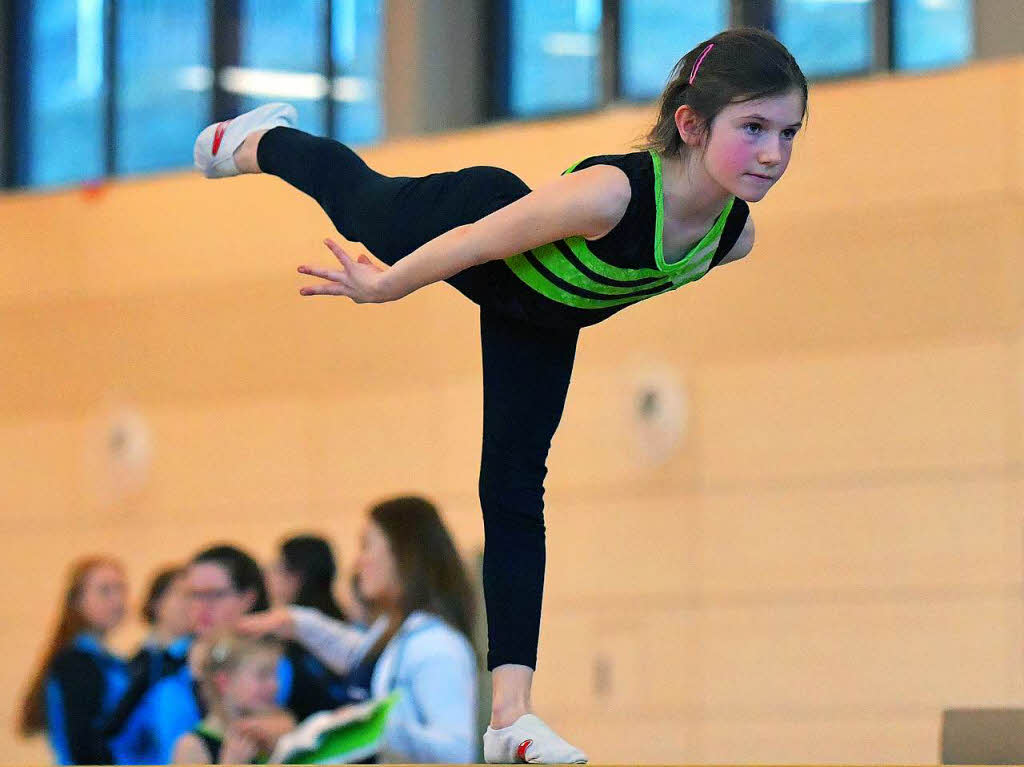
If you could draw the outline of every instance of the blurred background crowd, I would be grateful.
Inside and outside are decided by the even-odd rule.
[[[71,567],[55,628],[23,701],[20,728],[23,735],[45,732],[60,764],[246,763],[267,760],[281,737],[315,714],[383,698],[400,688],[380,750],[361,756],[413,762],[470,762],[477,755],[477,655],[471,643],[476,599],[458,553],[435,507],[426,499],[411,496],[385,500],[369,509],[348,589],[338,589],[338,565],[329,541],[310,534],[283,539],[274,561],[261,565],[239,547],[223,544],[207,547],[181,564],[160,569],[147,586],[139,610],[150,632],[130,659],[119,657],[107,642],[126,617],[130,594],[122,565],[113,557],[89,557]],[[335,593],[348,595],[343,606]]]

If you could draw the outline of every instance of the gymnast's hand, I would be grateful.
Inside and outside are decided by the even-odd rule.
[[[300,273],[322,278],[329,282],[300,288],[300,295],[324,295],[347,296],[357,303],[383,303],[395,300],[403,296],[390,287],[390,281],[386,279],[387,270],[375,265],[363,254],[355,261],[336,243],[327,238],[324,243],[339,261],[343,270],[335,270],[303,265],[297,268]]]

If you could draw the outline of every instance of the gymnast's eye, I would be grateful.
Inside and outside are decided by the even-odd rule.
[[[787,128],[782,131],[782,136],[788,140],[793,140],[797,133],[797,129],[793,128]]]
[[[758,135],[762,131],[762,127],[759,123],[753,122],[749,122],[743,125],[743,129],[750,135]]]

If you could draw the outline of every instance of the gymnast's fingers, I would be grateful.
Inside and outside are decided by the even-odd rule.
[[[339,245],[329,238],[323,241],[324,243],[333,254],[338,258],[339,262],[344,263],[343,257],[348,258],[346,251]]]
[[[300,287],[300,294],[304,296],[322,295],[345,296],[351,297],[351,290],[346,286],[338,283],[320,284],[318,285]]]
[[[335,282],[340,282],[342,279],[342,272],[335,270],[326,269],[312,266],[302,265],[296,270],[300,273],[318,277]]]

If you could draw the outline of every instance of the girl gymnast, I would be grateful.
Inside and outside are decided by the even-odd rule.
[[[325,281],[299,290],[302,295],[346,296],[357,303],[391,302],[433,282],[444,280],[480,306],[484,399],[483,440],[479,485],[485,532],[484,583],[493,689],[491,722],[483,738],[487,762],[584,763],[585,755],[556,734],[532,713],[530,695],[536,661],[545,559],[543,484],[550,441],[561,418],[580,330],[646,298],[671,291],[751,252],[754,236],[747,203],[761,200],[785,172],[806,111],[807,83],[791,53],[769,33],[748,27],[723,31],[694,48],[677,63],[661,98],[660,113],[642,152],[588,157],[534,191],[508,170],[476,167],[419,177],[387,177],[371,170],[348,146],[294,130],[295,110],[286,104],[268,105],[205,129],[195,143],[195,164],[210,178],[262,172],[275,175],[314,198],[346,239],[361,242],[386,268],[363,256],[353,259],[331,239],[324,240],[342,268],[299,267],[299,272]]]

